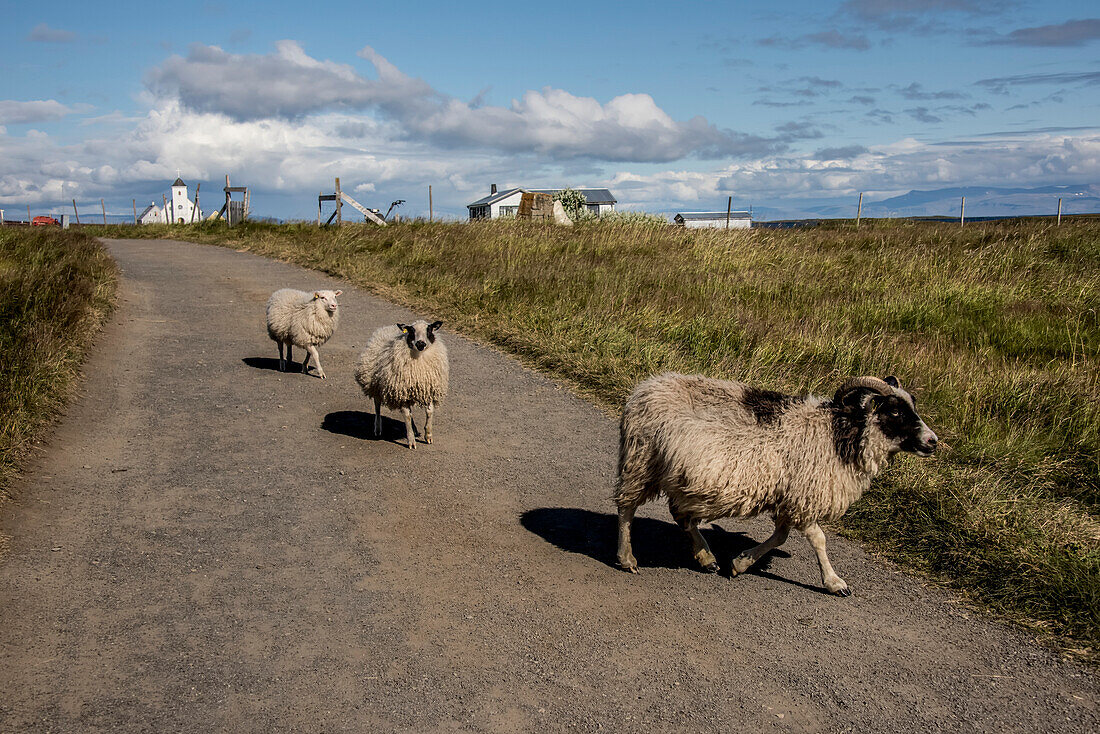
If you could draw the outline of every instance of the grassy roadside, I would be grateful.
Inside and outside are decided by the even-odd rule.
[[[643,224],[592,224],[569,229],[510,222],[318,229],[309,225],[222,227],[109,228],[111,236],[165,236],[223,245],[290,261],[347,279],[434,316],[574,385],[610,410],[617,410],[633,385],[648,374],[668,369],[742,379],[772,389],[830,394],[845,375],[896,373],[921,399],[922,414],[944,440],[945,450],[934,461],[902,457],[849,512],[839,529],[903,563],[952,585],[998,614],[1019,621],[1086,657],[1095,657],[1100,625],[1100,221],[1075,220],[1056,228],[1049,222],[996,222],[969,226],[876,222],[858,229],[836,224],[812,229],[692,232]]]
[[[117,268],[102,246],[89,235],[50,228],[26,228],[0,227],[0,410],[0,501],[6,498],[5,489],[31,444],[57,415],[73,388],[78,369],[96,333],[113,308],[117,282]]]

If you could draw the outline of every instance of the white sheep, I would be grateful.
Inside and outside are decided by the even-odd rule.
[[[301,367],[302,373],[307,373],[309,360],[313,358],[318,376],[324,380],[326,376],[322,368],[317,347],[329,340],[337,327],[339,318],[337,298],[343,291],[321,290],[312,293],[286,288],[274,292],[268,300],[266,309],[268,333],[271,339],[277,342],[279,349],[279,371],[286,371],[286,361],[293,361],[292,350],[294,345],[308,350]],[[283,355],[284,343],[286,347],[286,359]]]
[[[770,538],[732,560],[731,576],[744,572],[765,554],[785,542],[790,528],[801,530],[817,554],[824,586],[832,594],[849,596],[848,584],[833,571],[826,554],[825,537],[818,522],[838,519],[869,486],[871,480],[899,450],[929,456],[939,440],[917,414],[913,397],[892,378],[858,377],[846,381],[830,400],[809,396],[791,396],[730,381],[668,373],[641,382],[627,401],[621,420],[618,478],[615,495],[619,516],[618,562],[626,571],[638,572],[629,535],[637,506],[666,494],[672,516],[691,538],[695,558],[707,571],[718,571],[716,559],[698,529],[699,524],[727,517],[745,518],[767,513],[773,517],[776,529]]]
[[[356,366],[355,377],[365,394],[375,401],[374,436],[381,433],[381,406],[401,410],[405,422],[408,448],[415,449],[415,430],[411,410],[413,405],[424,406],[426,413],[425,442],[431,444],[433,440],[433,416],[435,407],[442,402],[448,391],[449,365],[446,347],[436,333],[442,325],[441,320],[430,324],[424,320],[419,320],[410,325],[400,324],[381,327],[373,333]]]

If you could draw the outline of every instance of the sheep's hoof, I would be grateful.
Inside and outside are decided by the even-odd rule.
[[[321,373],[318,373],[318,377],[323,380],[327,379],[326,375],[322,372],[319,372]]]
[[[718,573],[720,569],[717,562],[713,562],[705,566],[704,570],[709,573]]]
[[[845,586],[845,587],[832,591],[831,593],[837,596],[842,597],[847,597],[851,596],[851,592],[849,588]]]
[[[750,556],[742,554],[735,558],[733,560],[731,564],[731,577],[745,572],[754,564],[754,559]]]
[[[414,450],[416,449],[416,445],[415,441],[408,441],[407,445],[409,449]]]
[[[638,574],[637,560],[632,557],[624,560],[623,558],[618,559],[618,564],[621,569],[632,574]]]

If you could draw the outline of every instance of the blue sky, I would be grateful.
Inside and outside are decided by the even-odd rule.
[[[437,212],[457,217],[491,185],[611,187],[623,207],[663,212],[724,207],[726,198],[795,215],[810,202],[847,201],[863,190],[869,202],[917,189],[974,186],[1086,185],[1100,183],[1100,7],[1085,1],[1032,3],[991,0],[848,0],[837,2],[609,2],[567,7],[525,2],[508,7],[444,3],[196,3],[25,3],[6,11],[0,58],[0,208],[57,211],[71,198],[121,213],[161,196],[178,171],[189,185],[200,181],[212,198],[225,173],[252,189],[253,209],[264,216],[313,217],[319,189],[331,190],[334,175],[364,204],[385,208],[394,199],[407,199],[404,214],[427,214],[427,185],[432,184]]]

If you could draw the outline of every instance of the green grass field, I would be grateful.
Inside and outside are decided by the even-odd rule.
[[[118,270],[102,246],[90,236],[56,229],[0,227],[0,499],[26,451],[60,410],[71,391],[81,362],[96,333],[113,308]]]
[[[845,376],[894,374],[919,397],[922,415],[942,438],[942,451],[932,460],[901,456],[849,512],[838,529],[903,564],[946,582],[987,607],[1090,658],[1100,633],[1100,221],[1076,219],[1057,227],[1046,221],[982,223],[967,226],[876,221],[855,230],[849,222],[793,230],[689,231],[646,223],[595,223],[569,228],[510,222],[317,228],[309,225],[247,225],[227,231],[223,225],[103,230],[113,235],[175,237],[247,250],[331,273],[446,321],[448,326],[518,355],[525,362],[567,382],[615,413],[635,383],[654,372],[674,370],[742,380],[775,390],[830,395]]]

